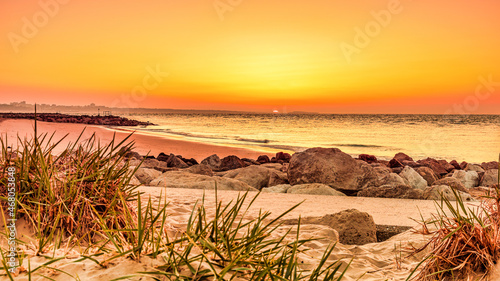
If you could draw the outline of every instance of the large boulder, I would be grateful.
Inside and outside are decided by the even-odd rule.
[[[399,176],[409,183],[407,184],[411,187],[417,189],[424,190],[427,186],[427,181],[418,173],[412,168],[410,166],[406,166],[400,174],[399,172]]]
[[[344,193],[337,191],[330,187],[330,186],[318,183],[314,183],[310,184],[305,184],[295,185],[288,189],[287,188],[287,193],[294,194],[303,194],[318,195],[339,196],[346,196]]]
[[[428,200],[440,200],[444,198],[450,201],[455,201],[458,199],[457,198],[453,192],[452,188],[450,186],[442,185],[434,185],[432,186],[427,188],[424,192],[424,198]],[[473,200],[471,196],[467,193],[459,191],[456,191],[457,195],[461,197],[462,201],[471,201]]]
[[[230,156],[225,157],[221,160],[220,169],[221,171],[225,171],[237,169],[242,168],[246,166],[244,162],[238,157],[234,155],[230,155]]]
[[[355,192],[361,190],[370,183],[377,180],[376,174],[373,172],[373,168],[368,164],[360,160],[356,160],[349,155],[336,148],[312,148],[302,152],[296,153],[292,156],[288,170],[288,178],[291,185],[310,183],[322,183],[330,186],[337,190]]]
[[[149,186],[157,186],[171,188],[180,188],[203,189],[214,190],[216,186],[218,190],[256,191],[258,190],[245,183],[231,178],[213,177],[195,174],[183,171],[171,171],[164,173],[159,177],[149,183]]]
[[[452,177],[457,179],[468,189],[479,186],[479,176],[477,172],[473,171],[455,170],[452,176]]]
[[[194,165],[184,170],[186,171],[195,174],[205,175],[210,176],[214,176],[214,172],[212,170],[208,165],[202,164],[197,164],[199,165]]]
[[[134,175],[141,184],[147,185],[153,180],[161,176],[162,174],[163,173],[155,169],[145,168],[138,168]],[[129,169],[135,169],[134,167],[130,167]]]
[[[393,186],[408,185],[408,182],[399,175],[395,173],[389,173],[383,178],[378,180],[377,185],[377,186],[381,186],[386,185]]]
[[[374,186],[366,188],[357,193],[357,197],[371,197],[388,198],[411,199],[423,199],[423,191],[419,189],[414,189],[407,185],[403,184],[404,185],[390,185]]]
[[[469,192],[467,190],[460,180],[457,179],[452,177],[445,177],[434,182],[433,185],[445,185],[450,187],[458,191],[467,192]]]
[[[435,172],[430,168],[428,167],[418,167],[416,170],[416,172],[426,180],[428,186],[434,185],[432,184],[439,179]]]
[[[202,160],[201,164],[207,165],[208,166],[214,171],[219,171],[220,169],[221,163],[221,159],[215,154],[212,155]]]
[[[471,164],[469,163],[464,170],[467,171],[475,171],[479,174],[483,173],[486,171],[479,165],[475,164]]]
[[[481,186],[485,186],[490,187],[496,184],[498,184],[498,174],[499,170],[497,169],[490,169],[486,171],[481,180]]]
[[[362,245],[370,243],[377,243],[376,230],[376,226],[372,216],[365,212],[361,212],[355,209],[349,209],[333,214],[329,214],[322,217],[301,218],[301,224],[316,224],[329,226],[338,232],[339,236],[339,240],[342,244],[353,245]],[[286,224],[296,223],[296,220],[285,221]]]
[[[224,175],[225,178],[232,178],[244,182],[253,187],[260,190],[264,187],[268,186],[271,173],[272,170],[261,166],[248,166],[248,167],[232,170]]]

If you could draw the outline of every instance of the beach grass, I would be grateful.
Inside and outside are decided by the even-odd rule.
[[[52,266],[62,261],[60,257],[56,257],[56,250],[64,246],[65,250],[79,249],[80,258],[73,262],[89,260],[104,268],[112,261],[124,258],[139,261],[144,257],[162,260],[163,265],[147,271],[137,272],[137,276],[148,276],[157,280],[290,280],[341,280],[349,266],[349,262],[328,260],[336,244],[329,246],[313,270],[302,270],[298,258],[305,253],[303,246],[314,239],[299,239],[300,223],[297,227],[294,239],[285,239],[290,234],[274,239],[271,234],[279,225],[279,220],[297,206],[272,219],[270,212],[261,212],[258,217],[249,219],[246,215],[248,209],[259,195],[248,199],[248,193],[243,194],[234,202],[224,205],[218,202],[214,216],[209,216],[202,201],[193,209],[186,229],[173,238],[168,236],[167,198],[161,196],[156,204],[150,198],[143,199],[136,186],[129,184],[138,167],[131,168],[128,160],[124,158],[124,151],[131,151],[134,144],[126,138],[121,141],[114,139],[106,144],[101,144],[95,135],[83,140],[83,131],[75,143],[70,143],[62,153],[54,155],[55,146],[61,145],[63,139],[54,140],[54,135],[37,135],[36,122],[34,136],[31,140],[18,138],[17,148],[13,150],[6,140],[1,139],[0,168],[0,195],[3,220],[6,227],[5,213],[9,206],[7,170],[14,167],[16,172],[15,218],[25,220],[34,234],[17,240],[18,244],[34,250],[31,256],[18,249],[18,259],[21,265],[16,273],[9,273],[6,260],[7,248],[2,248],[2,267],[5,276],[11,280],[19,274],[25,274],[30,278],[35,275],[52,279],[40,273],[42,268],[51,269],[74,279],[80,279]],[[30,258],[35,256],[47,258],[47,262],[31,269]],[[1,234],[6,238],[10,234],[5,226]],[[115,280],[130,278],[124,276]]]

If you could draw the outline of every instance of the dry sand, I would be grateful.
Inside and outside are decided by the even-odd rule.
[[[421,214],[427,218],[435,211],[434,203],[430,201],[370,198],[341,197],[288,194],[260,194],[248,214],[249,219],[255,218],[261,209],[272,212],[276,217],[294,205],[303,201],[302,205],[286,216],[286,218],[309,217],[317,217],[353,208],[366,212],[373,216],[376,224],[404,226],[418,226],[412,219],[419,219]],[[428,238],[409,231],[393,237],[385,242],[356,246],[338,244],[330,260],[344,259],[347,263],[352,257],[354,259],[344,280],[401,280],[405,280],[411,270],[422,258],[423,254],[406,259],[401,263],[397,262],[399,256],[404,254],[401,249],[422,246]],[[115,260],[105,269],[88,260],[75,263],[79,252],[58,250],[55,256],[65,256],[67,258],[53,265],[58,269],[63,270],[83,280],[107,280],[151,269],[161,264],[160,259],[154,260],[145,257],[140,263],[125,259]],[[224,147],[136,134],[132,139],[136,142],[138,152],[144,154],[149,151],[154,155],[162,152],[180,154],[200,160],[214,153],[223,156],[233,154],[243,157],[255,158],[264,153],[245,149]],[[146,197],[150,197],[156,202],[161,194],[167,198],[169,215],[168,221],[172,229],[182,230],[186,225],[187,220],[196,201],[200,201],[203,195],[203,190],[179,189],[169,189],[145,186],[140,188]],[[304,225],[301,230],[301,238],[325,237],[326,239],[306,244],[310,250],[309,255],[300,257],[305,264],[314,264],[329,244],[336,241],[337,235],[330,227],[318,225]],[[56,139],[69,133],[68,141],[74,141],[84,126],[88,128],[83,138],[88,138],[94,131],[104,143],[111,139],[114,131],[109,129],[97,126],[86,126],[79,124],[63,124],[38,122],[39,132],[56,132]],[[33,122],[26,120],[4,120],[0,125],[0,131],[3,136],[7,133],[10,143],[14,142],[18,133],[22,137],[31,135]],[[212,215],[215,204],[215,191],[205,191],[208,216]],[[218,191],[218,199],[226,203],[236,198],[239,193],[231,191]],[[67,275],[44,269],[39,272],[47,274],[55,280],[70,280]],[[30,258],[32,268],[47,260],[41,257]],[[273,235],[282,236],[286,229],[281,228]],[[124,138],[126,133],[116,132],[118,139]],[[132,280],[153,280],[147,277],[129,279]],[[18,280],[28,280],[25,276],[19,276]],[[33,280],[43,280],[40,276]]]

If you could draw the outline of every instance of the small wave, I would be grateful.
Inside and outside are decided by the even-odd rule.
[[[371,148],[385,148],[385,146],[373,145],[357,144],[333,144],[333,146],[348,147],[354,147]]]
[[[235,140],[245,142],[262,143],[270,143],[270,140],[266,139],[262,140],[256,139],[239,138],[238,138]]]

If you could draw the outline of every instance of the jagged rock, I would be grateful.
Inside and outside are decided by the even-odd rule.
[[[427,167],[418,167],[416,170],[417,173],[423,177],[426,181],[428,186],[431,186],[437,179],[438,181],[438,177],[436,174],[431,168]]]
[[[460,170],[462,169],[460,165],[456,160],[452,160],[450,163],[456,170]]]
[[[412,168],[408,166],[407,165],[399,175],[400,176],[405,180],[407,181],[409,186],[416,189],[424,190],[427,186],[427,181],[418,173]]]
[[[202,160],[201,164],[207,165],[208,166],[214,171],[219,171],[220,169],[221,163],[221,159],[215,154],[212,155]]]
[[[393,159],[389,161],[388,166],[391,168],[395,168],[404,167],[404,166],[401,162],[396,159]]]
[[[288,177],[286,173],[273,170],[271,170],[268,185],[267,185],[268,187],[272,186],[284,184],[288,184]]]
[[[455,168],[454,166],[449,163],[445,160],[437,160],[446,171],[449,172],[453,171]]]
[[[377,180],[377,177],[370,165],[362,161],[357,161],[347,154],[336,148],[312,148],[303,152],[295,153],[291,159],[288,171],[288,178],[291,185],[310,183],[322,183],[330,186],[339,191],[352,191],[356,192],[362,189],[370,183]]]
[[[138,168],[134,175],[141,184],[145,184],[146,185],[148,184],[153,180],[161,176],[162,172],[159,171],[155,169],[145,168]],[[128,169],[132,170],[136,168],[135,167],[131,167]]]
[[[419,189],[414,189],[409,186],[404,184],[405,185],[390,185],[374,186],[366,188],[357,193],[357,197],[370,197],[389,198],[412,199],[423,199],[423,191]]]
[[[466,192],[467,194],[467,190],[460,180],[457,179],[452,177],[447,177],[438,180],[433,183],[433,185],[444,185],[449,186],[454,189],[458,191]]]
[[[294,194],[301,194],[318,195],[339,196],[347,196],[343,193],[335,190],[329,186],[327,185],[316,183],[312,183],[314,184],[305,184],[295,185],[288,189],[287,188],[287,193]]]
[[[202,164],[197,164],[199,165],[194,165],[184,170],[186,171],[195,174],[197,174],[209,176],[214,176],[214,174],[212,170],[208,165]]]
[[[432,186],[427,188],[424,192],[424,198],[428,200],[441,200],[442,197],[445,198],[450,201],[456,201],[456,197],[453,192],[451,187],[446,185],[434,185]],[[457,195],[461,197],[462,201],[471,201],[473,200],[471,196],[465,192],[457,191]]]
[[[289,153],[279,152],[277,153],[276,154],[276,161],[283,161],[284,163],[288,163],[291,159],[291,155]]]
[[[240,158],[234,155],[230,155],[230,156],[225,157],[221,160],[220,169],[220,170],[225,171],[242,168],[246,166]]]
[[[179,188],[202,189],[215,189],[216,185],[218,190],[254,191],[258,190],[243,182],[231,178],[213,177],[195,174],[183,171],[170,171],[164,173],[159,177],[149,183],[149,186],[157,186],[171,188]]]
[[[178,157],[173,154],[170,154],[170,155],[166,162],[168,166],[168,167],[183,168],[188,168],[189,166],[183,161]]]
[[[268,186],[271,173],[272,170],[261,166],[248,166],[250,167],[241,168],[230,171],[223,176],[226,178],[232,178],[244,182],[253,187],[260,190],[264,187]]]
[[[481,180],[481,185],[484,186],[490,187],[496,184],[498,184],[498,169],[490,169],[486,171]]]
[[[405,154],[405,153],[400,152],[398,153],[392,158],[398,160],[399,162],[406,161],[414,161],[411,157]]]
[[[465,187],[466,188],[471,189],[469,188],[477,187],[479,184],[479,176],[477,172],[475,171],[469,171],[457,170],[453,173],[452,177],[458,179]]]
[[[157,157],[156,159],[159,161],[167,161],[169,157],[170,156],[164,153],[162,151]]]
[[[370,164],[375,163],[379,162],[378,161],[376,157],[377,156],[365,154],[360,154],[358,158],[361,160],[366,162]]]
[[[443,166],[443,165],[436,160],[431,158],[425,158],[427,159],[419,160],[417,162],[418,164],[431,168],[437,175],[442,176],[447,174],[448,172]]]

